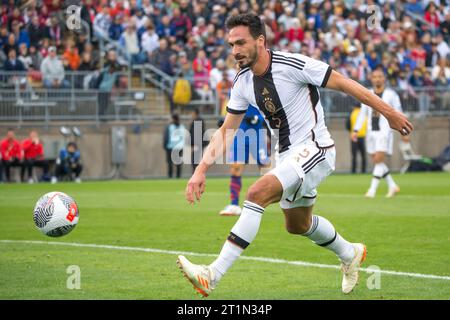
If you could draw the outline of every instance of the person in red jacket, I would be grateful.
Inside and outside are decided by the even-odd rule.
[[[25,171],[27,171],[28,177],[28,182],[32,183],[34,182],[32,173],[33,167],[41,167],[43,170],[43,176],[46,177],[48,176],[48,162],[44,158],[44,153],[43,146],[39,139],[38,132],[34,130],[30,132],[29,137],[22,142],[23,158],[24,158],[23,163],[21,174],[22,181],[24,181]]]
[[[5,173],[6,182],[11,182],[10,175],[10,167],[22,167],[22,150],[19,141],[15,139],[15,135],[13,129],[8,129],[6,137],[0,142],[0,149],[2,165]]]

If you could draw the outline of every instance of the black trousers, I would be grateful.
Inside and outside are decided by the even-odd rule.
[[[32,171],[34,167],[39,167],[43,169],[43,175],[46,176],[48,175],[49,166],[47,161],[45,160],[29,159],[25,159],[21,170],[21,178],[23,182],[24,180],[25,173],[26,171],[28,175],[28,179],[32,177]]]
[[[172,158],[172,149],[166,149],[166,159],[168,167],[168,177],[171,178],[173,177],[173,168],[175,165],[176,169],[176,177],[179,178],[181,177],[182,169],[182,164],[175,164]],[[183,152],[184,151],[180,150],[178,152],[180,159],[183,155]]]
[[[361,173],[365,173],[366,171],[366,153],[365,142],[365,138],[358,138],[356,142],[351,141],[351,145],[352,165],[352,173],[356,173],[357,161],[357,154],[359,153],[361,157]]]
[[[81,164],[77,164],[73,166],[60,164],[61,165],[57,165],[56,169],[55,174],[58,179],[58,180],[62,180],[63,177],[68,176],[69,176],[70,179],[77,178],[79,177],[82,171],[83,167]]]
[[[102,91],[101,90],[98,94],[99,116],[103,116],[106,115],[109,107],[111,94],[110,92]]]
[[[23,165],[21,161],[17,159],[13,159],[15,160],[2,160],[3,172],[4,170],[5,176],[5,181],[7,182],[11,182],[10,171],[11,167],[17,167],[21,168],[21,171]]]

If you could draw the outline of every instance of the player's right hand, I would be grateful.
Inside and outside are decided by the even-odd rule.
[[[408,135],[414,130],[413,126],[406,116],[402,113],[398,111],[393,109],[388,115],[385,115],[388,121],[391,128],[400,132],[403,136]]]
[[[358,133],[356,132],[352,132],[351,135],[351,139],[353,142],[357,142],[357,137]]]
[[[185,197],[187,201],[191,204],[194,204],[196,200],[200,201],[201,196],[205,189],[206,183],[206,177],[204,173],[202,173],[195,171],[194,173],[188,182],[185,192]]]

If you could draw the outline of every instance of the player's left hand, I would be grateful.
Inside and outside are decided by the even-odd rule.
[[[396,110],[392,110],[389,114],[385,115],[385,116],[388,121],[391,128],[398,131],[402,136],[409,135],[414,129],[414,128],[412,124],[404,114]]]
[[[196,200],[199,201],[205,189],[206,183],[206,177],[204,173],[200,173],[196,171],[193,175],[188,182],[185,192],[185,197],[187,201],[191,204],[195,203]]]

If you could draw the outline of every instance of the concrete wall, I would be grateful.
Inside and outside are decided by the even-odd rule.
[[[126,126],[127,132],[127,161],[120,171],[123,177],[133,178],[144,177],[162,177],[166,175],[166,155],[162,145],[162,134],[166,123],[162,121],[156,121],[139,127],[135,125],[117,124]],[[111,162],[111,125],[93,126],[87,126],[77,123],[76,125],[82,130],[83,136],[77,140],[85,164],[84,177],[94,178],[110,176],[113,172],[114,167]],[[450,118],[430,118],[426,119],[412,119],[416,130],[411,138],[413,146],[417,153],[431,157],[437,156],[450,141]],[[337,161],[336,166],[337,172],[348,172],[350,168],[350,147],[349,134],[345,129],[345,119],[331,119],[327,124],[335,142],[337,150]],[[47,155],[51,157],[55,156],[58,148],[67,142],[59,133],[57,126],[39,130],[41,138],[44,142]],[[398,149],[399,134],[395,134],[394,154],[389,161],[392,171],[399,170],[404,163]],[[211,169],[211,174],[218,175],[225,175],[228,170],[227,166],[221,165],[216,165]],[[16,131],[17,137],[22,138],[26,136],[31,127],[24,127]],[[183,165],[183,176],[189,176],[191,172],[191,165]],[[253,165],[246,169],[247,174],[258,174],[258,168]],[[207,127],[211,128],[216,125],[216,121],[207,121]],[[4,134],[7,126],[1,125],[0,134]],[[187,128],[189,123],[184,123]],[[369,161],[369,170],[371,165]]]

